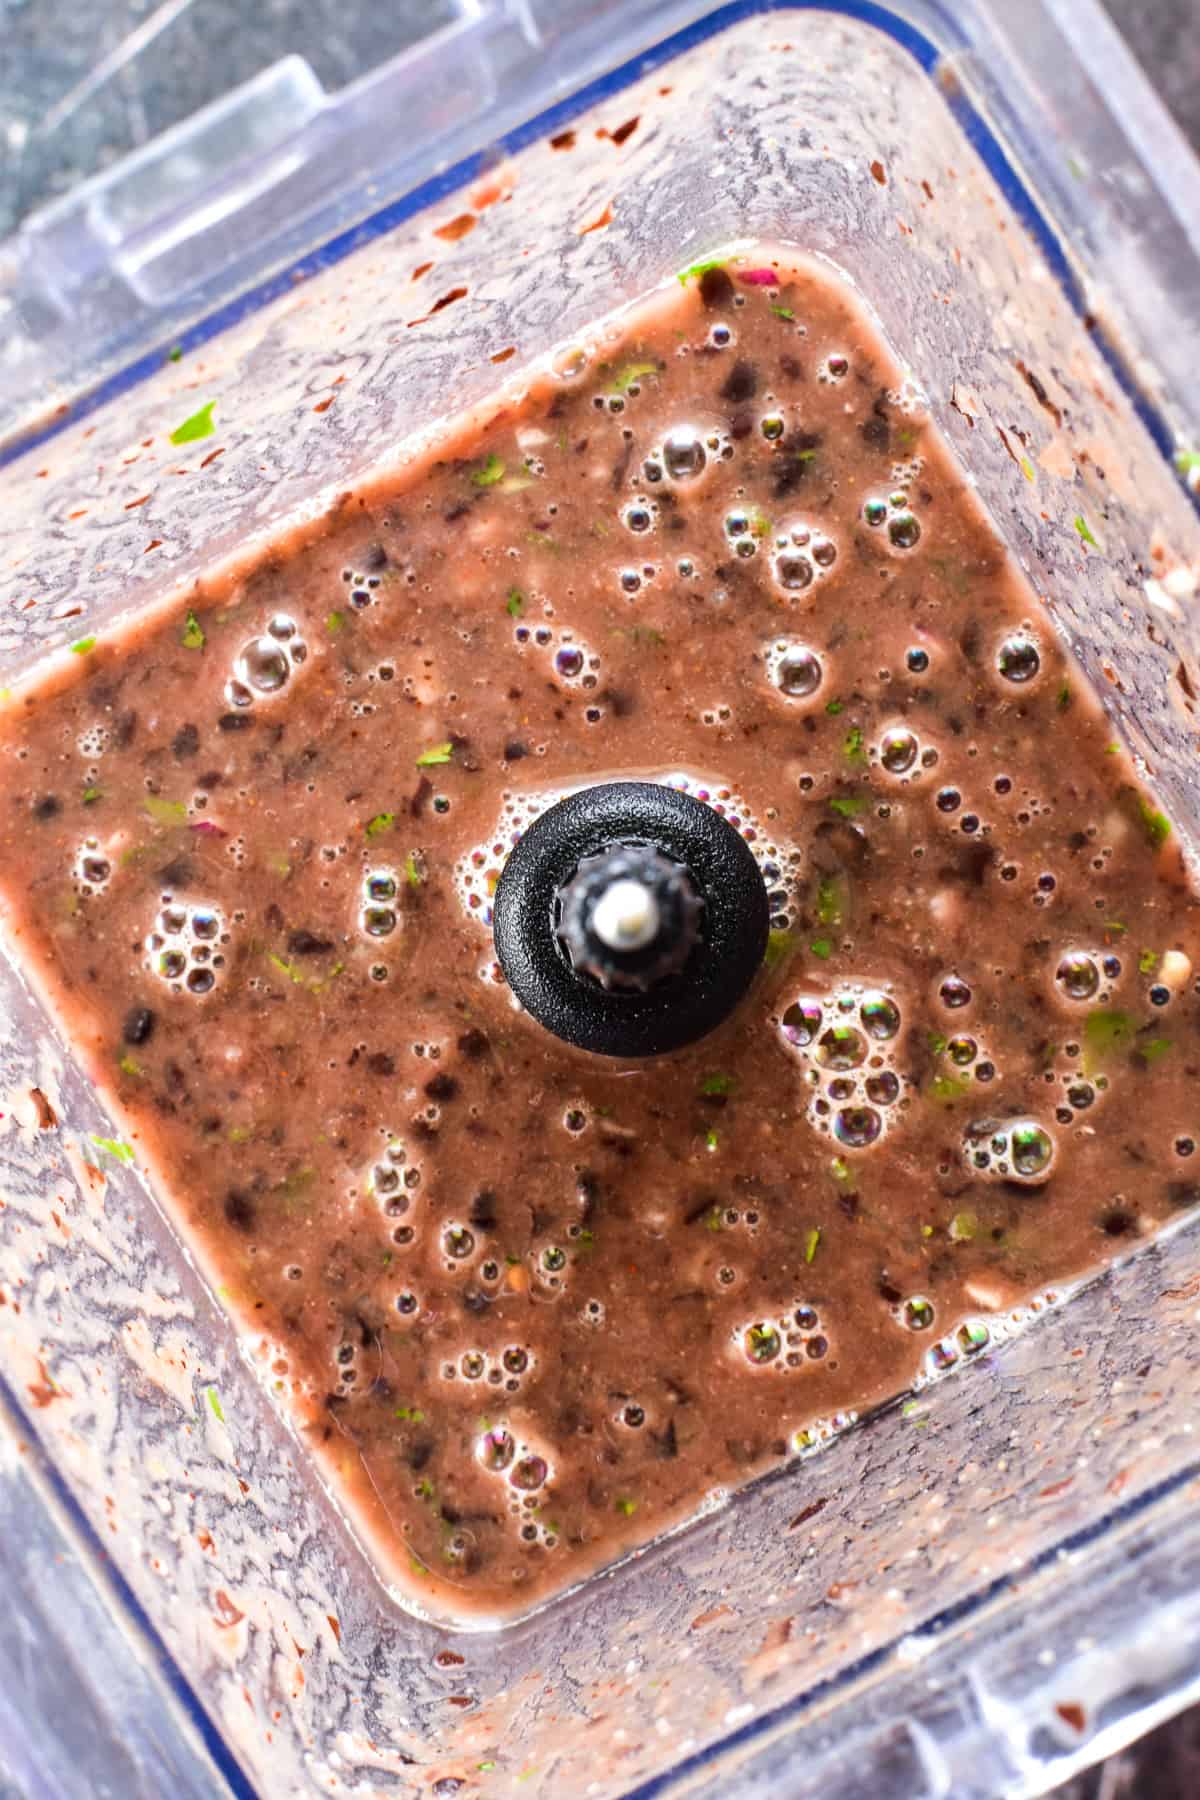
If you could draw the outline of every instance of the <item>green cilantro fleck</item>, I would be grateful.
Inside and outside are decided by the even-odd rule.
[[[856,792],[844,795],[830,797],[827,804],[830,810],[839,817],[847,819],[857,817],[869,807],[870,801],[868,796]]]
[[[1064,711],[1068,709],[1071,703],[1071,692],[1069,683],[1064,680],[1057,691],[1056,698],[1056,706],[1059,711]]]
[[[848,1164],[839,1156],[835,1156],[830,1162],[830,1171],[834,1179],[839,1182],[846,1182],[851,1178]]]
[[[810,1265],[814,1262],[821,1240],[822,1233],[820,1227],[812,1227],[808,1233],[805,1248],[805,1262]]]
[[[1175,454],[1175,465],[1178,471],[1186,477],[1200,470],[1200,452],[1180,450]]]
[[[635,625],[623,632],[632,644],[652,648],[661,648],[666,642],[664,635],[654,627],[647,625]]]
[[[950,1104],[968,1093],[969,1085],[966,1080],[948,1075],[940,1075],[933,1080],[930,1091],[934,1099],[943,1104]]]
[[[728,1096],[736,1085],[736,1079],[733,1075],[722,1072],[714,1072],[705,1076],[700,1085],[699,1091],[702,1096],[715,1097]]]
[[[954,1215],[950,1223],[949,1234],[952,1240],[958,1242],[968,1242],[974,1239],[978,1230],[978,1217],[973,1211],[964,1211]]]
[[[176,363],[182,359],[183,351],[181,345],[175,344],[167,353],[167,362]]]
[[[846,906],[846,880],[839,876],[823,876],[818,883],[816,907],[818,922],[825,926],[836,926],[843,922]]]
[[[1105,755],[1114,756],[1121,754],[1121,745],[1115,741],[1108,744],[1105,748]]]
[[[849,762],[856,764],[863,764],[867,761],[863,733],[860,727],[854,726],[847,734],[843,742],[843,753]]]
[[[724,267],[724,258],[710,258],[695,263],[678,272],[677,277],[681,285],[686,286],[689,280],[694,277],[700,278],[707,272]]]
[[[645,377],[651,375],[657,376],[660,372],[660,365],[654,361],[640,361],[624,366],[615,377],[614,388],[617,393],[626,393],[632,386],[637,385]]]
[[[225,1417],[217,1388],[210,1385],[205,1392],[209,1406],[219,1423],[226,1424]]]
[[[102,790],[97,786],[89,786],[84,789],[82,795],[82,804],[86,806],[91,805],[99,801],[103,796]]]
[[[1172,1044],[1170,1039],[1158,1037],[1145,1040],[1139,1040],[1134,1049],[1135,1056],[1147,1065],[1155,1063],[1171,1050]]]
[[[494,1760],[489,1759],[481,1761],[476,1765],[479,1772],[492,1772],[497,1766]]]
[[[1116,920],[1105,921],[1103,929],[1107,933],[1118,936],[1123,935],[1127,932],[1128,928],[1126,922]]]
[[[254,1126],[242,1124],[231,1127],[228,1133],[228,1140],[234,1144],[239,1144],[250,1140],[254,1134]]]
[[[506,605],[506,610],[510,618],[517,618],[521,616],[524,606],[524,598],[522,592],[515,586],[509,590]]]
[[[118,1065],[121,1071],[128,1076],[136,1078],[141,1076],[142,1072],[141,1066],[131,1054],[127,1052],[121,1056]]]
[[[1142,797],[1139,803],[1140,818],[1149,844],[1155,850],[1159,849],[1165,844],[1171,833],[1170,821],[1146,799]]]
[[[844,710],[843,703],[840,699],[835,698],[826,703],[825,712],[830,716],[837,716]]]
[[[414,1491],[417,1497],[423,1500],[432,1501],[435,1497],[435,1490],[433,1482],[428,1478],[423,1478],[417,1485]]]
[[[94,648],[98,640],[94,635],[82,638],[74,642],[70,646],[72,653],[82,656],[90,653]]]
[[[1084,544],[1097,549],[1100,548],[1085,519],[1082,515],[1076,515],[1073,523],[1076,531]]]
[[[395,822],[396,815],[391,812],[382,812],[373,816],[364,826],[365,834],[368,838],[373,838],[391,829]]]
[[[187,419],[171,433],[169,440],[172,445],[178,446],[203,439],[213,434],[215,430],[213,415],[215,402],[210,401]]]
[[[505,463],[496,453],[490,452],[481,468],[472,472],[471,479],[473,484],[481,488],[488,488],[499,482],[505,474]]]
[[[421,885],[425,879],[424,869],[415,851],[410,850],[407,854],[405,862],[405,873],[408,884],[415,887]]]
[[[822,961],[829,959],[833,952],[833,942],[827,938],[813,939],[809,946],[810,952]]]
[[[790,321],[794,319],[794,309],[783,305],[773,304],[770,309],[773,315],[785,320]]]
[[[346,616],[341,610],[333,610],[328,613],[326,620],[326,631],[331,636],[336,636],[342,631],[346,622]]]
[[[1083,1027],[1084,1047],[1083,1065],[1085,1073],[1090,1074],[1103,1067],[1107,1057],[1128,1045],[1134,1034],[1134,1021],[1128,1013],[1111,1009],[1097,1009],[1088,1013]]]
[[[1027,456],[1023,456],[1020,460],[1020,468],[1027,481],[1033,483],[1035,479],[1035,474],[1033,466]]]
[[[929,1048],[933,1055],[941,1055],[947,1047],[948,1040],[944,1034],[935,1030],[928,1033],[927,1038]]]
[[[206,634],[194,611],[189,610],[186,616],[185,624],[181,639],[182,646],[190,650],[204,649],[206,642]]]
[[[710,1152],[714,1152],[718,1149],[719,1139],[718,1133],[713,1129],[709,1129],[706,1134],[706,1149]]]
[[[173,801],[157,795],[146,795],[143,799],[144,810],[157,824],[168,825],[179,823],[187,818],[187,805],[182,801]]]
[[[626,1517],[632,1517],[638,1509],[638,1501],[633,1498],[619,1498],[615,1504],[616,1510]]]
[[[794,949],[796,942],[795,934],[785,929],[771,929],[769,933],[764,959],[765,966],[769,969],[777,968]]]
[[[1158,954],[1149,949],[1144,949],[1139,956],[1138,968],[1140,973],[1145,974],[1153,973],[1159,961]]]
[[[420,755],[416,760],[416,767],[430,767],[448,764],[452,761],[453,753],[453,744],[449,740],[431,747]]]
[[[401,1420],[418,1424],[424,1421],[425,1415],[421,1409],[410,1407],[400,1407],[395,1410],[394,1416]]]
[[[293,964],[273,952],[268,952],[268,960],[295,984],[303,985],[306,979],[302,971]]]
[[[132,1164],[135,1159],[135,1153],[132,1147],[120,1140],[101,1136],[93,1133],[90,1137],[91,1142],[118,1161],[127,1165]]]

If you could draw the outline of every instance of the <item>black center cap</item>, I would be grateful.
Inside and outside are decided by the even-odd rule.
[[[496,952],[513,992],[528,1012],[557,1037],[595,1053],[617,1057],[652,1056],[676,1050],[709,1033],[729,1015],[746,992],[766,953],[769,924],[768,896],[756,861],[740,834],[709,806],[671,788],[645,782],[617,782],[579,791],[547,810],[525,831],[502,871],[493,903]]]

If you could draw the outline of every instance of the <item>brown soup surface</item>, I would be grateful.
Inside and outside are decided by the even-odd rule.
[[[829,273],[760,250],[702,269],[607,325],[482,421],[455,424],[421,464],[272,547],[249,574],[201,583],[175,611],[93,644],[17,697],[0,719],[0,887],[9,947],[46,993],[111,1104],[124,1137],[90,1143],[97,1162],[134,1158],[154,1182],[388,1579],[430,1612],[468,1620],[519,1613],[930,1372],[969,1360],[1019,1304],[1095,1267],[1197,1199],[1197,904],[1175,839],[861,304]],[[565,791],[628,774],[675,784],[725,813],[755,850],[772,899],[770,948],[749,996],[718,1032],[672,1057],[617,1064],[562,1045],[513,1005],[488,930],[497,874],[523,826]]]

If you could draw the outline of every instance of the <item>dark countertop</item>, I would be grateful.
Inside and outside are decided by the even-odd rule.
[[[304,55],[328,89],[336,88],[454,13],[453,0],[395,0],[381,6],[355,5],[349,0],[142,0],[109,0],[94,9],[75,0],[0,0],[0,43],[6,51],[0,77],[0,240],[27,212],[67,190],[82,175],[102,168],[290,50]],[[1200,19],[1195,0],[1104,0],[1109,10],[1192,143],[1200,150]],[[1057,1791],[1055,1800],[1195,1800],[1200,1794],[1200,1711],[1197,1707]],[[85,86],[107,57],[113,64],[105,82]],[[140,35],[145,40],[134,62],[121,56]]]

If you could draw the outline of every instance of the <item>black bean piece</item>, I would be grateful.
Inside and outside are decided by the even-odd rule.
[[[528,756],[529,752],[526,746],[519,741],[514,740],[505,745],[503,753],[505,761],[513,762],[521,760]]]
[[[231,732],[240,731],[250,728],[252,720],[248,713],[227,712],[218,717],[218,728],[224,732]]]
[[[490,1229],[495,1226],[497,1217],[496,1207],[498,1198],[493,1190],[482,1190],[476,1195],[471,1204],[469,1215],[470,1223],[480,1229]]]
[[[739,405],[753,398],[757,391],[758,381],[757,369],[753,363],[746,359],[739,359],[734,364],[720,390],[720,398],[732,404]]]
[[[447,1101],[452,1099],[459,1093],[459,1082],[453,1077],[442,1070],[425,1083],[424,1092],[430,1098],[436,1101]]]
[[[194,883],[194,868],[189,859],[183,855],[173,859],[158,871],[159,878],[167,890],[178,889],[182,891]]]
[[[287,946],[290,954],[299,956],[323,954],[333,949],[334,944],[332,939],[324,938],[306,929],[301,928],[293,931],[288,935]]]
[[[234,1228],[242,1232],[249,1232],[253,1227],[256,1216],[255,1203],[245,1190],[230,1187],[225,1197],[223,1207],[225,1218]]]
[[[177,760],[185,760],[193,756],[198,752],[200,740],[198,727],[193,723],[184,723],[176,732],[172,740],[172,752]]]
[[[367,1067],[372,1074],[380,1076],[392,1076],[395,1072],[395,1063],[392,1056],[383,1052],[373,1052],[367,1058]]]
[[[880,453],[887,453],[890,445],[890,427],[886,419],[873,415],[860,425],[860,432],[865,444],[870,450]]]
[[[138,718],[136,711],[129,709],[118,716],[114,729],[114,741],[117,749],[127,749],[132,743],[137,730]]]
[[[387,551],[381,543],[373,543],[364,550],[362,557],[363,568],[369,571],[377,571],[387,566],[389,559]]]
[[[142,1006],[130,1008],[123,1021],[122,1033],[123,1041],[131,1045],[140,1045],[146,1043],[152,1035],[156,1024],[156,1016],[150,1008]]]
[[[678,1443],[676,1426],[674,1416],[668,1422],[663,1432],[658,1434],[652,1434],[652,1439],[659,1457],[665,1460],[673,1459],[678,1456]]]
[[[33,806],[33,815],[38,821],[45,822],[58,815],[61,811],[61,801],[56,795],[45,795],[36,801]]]
[[[734,289],[732,279],[724,268],[714,267],[704,270],[699,281],[699,292],[703,305],[708,309],[713,309],[730,303],[733,297]]]
[[[476,1027],[472,1027],[460,1036],[457,1042],[457,1047],[460,1053],[471,1060],[478,1060],[486,1054],[490,1046],[488,1036]]]

